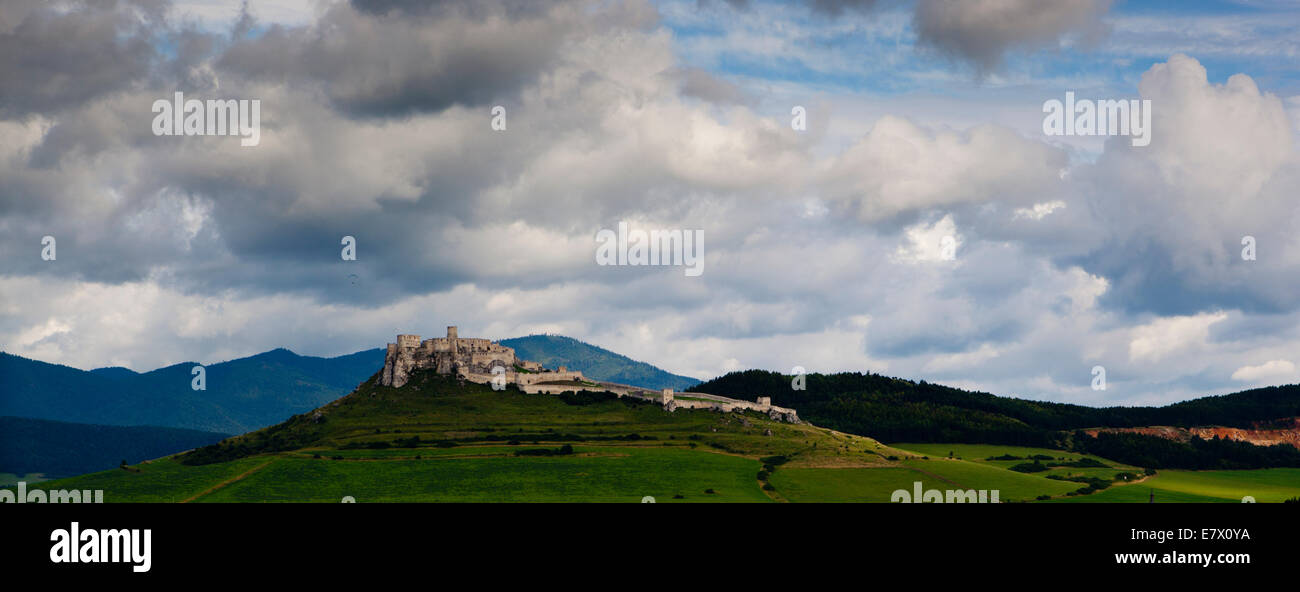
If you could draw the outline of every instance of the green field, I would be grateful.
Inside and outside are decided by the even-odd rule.
[[[755,476],[760,465],[757,460],[678,448],[623,447],[586,448],[587,456],[531,458],[508,456],[468,458],[442,457],[420,460],[339,461],[281,457],[264,469],[198,500],[216,502],[336,502],[349,495],[359,502],[637,502],[650,495],[658,502],[759,502],[772,501],[759,489]],[[303,482],[317,485],[310,490],[302,487]]]
[[[367,382],[351,395],[273,427],[225,440],[221,445],[129,467],[30,485],[40,489],[103,489],[106,502],[338,502],[349,496],[358,502],[638,502],[647,495],[659,502],[889,502],[894,490],[912,491],[916,481],[926,490],[997,491],[1000,502],[1031,501],[1047,496],[1052,501],[1145,503],[1153,490],[1158,502],[1238,502],[1247,494],[1262,502],[1276,502],[1300,495],[1300,468],[1241,471],[1162,471],[1137,483],[1115,483],[1091,493],[1078,494],[1088,483],[1047,478],[1052,475],[1110,480],[1126,472],[1136,479],[1144,476],[1142,469],[1059,450],[975,444],[882,444],[872,439],[813,426],[779,423],[760,414],[681,409],[670,413],[657,404],[603,395],[528,395],[431,375],[417,375],[400,390]],[[1058,467],[1032,474],[1009,470],[1025,460],[987,460],[1001,455],[1051,457],[1050,463],[1093,459],[1106,467]]]
[[[529,395],[432,375],[420,375],[399,390],[367,382],[358,391],[313,413],[297,416],[277,426],[230,439],[196,457],[180,455],[130,467],[42,483],[45,489],[103,489],[108,502],[165,501],[228,502],[338,502],[347,495],[359,502],[638,502],[647,495],[659,502],[769,502],[780,497],[776,491],[765,492],[758,477],[763,458],[779,456],[791,462],[883,466],[889,464],[876,450],[888,450],[870,438],[842,435],[814,426],[779,423],[757,413],[719,413],[708,410],[665,411],[657,404],[607,396]],[[548,451],[552,455],[516,455],[530,451]]]
[[[1280,502],[1290,498],[1300,497],[1300,469],[1288,468],[1229,471],[1195,471],[1165,470],[1139,484],[1109,489],[1096,494],[1062,501],[1081,502],[1147,502],[1153,492],[1155,502],[1218,502],[1241,503],[1244,496],[1252,496],[1258,503]]]
[[[891,493],[899,488],[912,492],[914,482],[921,481],[926,489],[936,488],[943,489],[949,488],[943,481],[908,468],[899,467],[895,468],[802,468],[778,469],[769,480],[781,495],[792,502],[889,502]]]

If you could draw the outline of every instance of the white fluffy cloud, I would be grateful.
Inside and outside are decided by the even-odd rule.
[[[1253,366],[1244,366],[1235,370],[1231,376],[1234,380],[1252,382],[1262,380],[1286,380],[1295,378],[1296,368],[1294,364],[1287,360],[1271,360],[1262,364]]]
[[[464,334],[503,338],[535,332],[563,333],[701,379],[738,368],[875,371],[1022,396],[1084,402],[1162,402],[1272,379],[1287,380],[1286,358],[1300,343],[1300,300],[1286,284],[1300,266],[1294,137],[1281,101],[1242,74],[1215,85],[1193,58],[1177,55],[1151,68],[1135,89],[1155,106],[1154,142],[1144,150],[1111,140],[1096,162],[1073,162],[1067,150],[994,122],[958,125],[890,114],[866,117],[814,107],[810,132],[790,130],[788,105],[774,111],[681,59],[679,37],[657,23],[654,6],[640,2],[532,8],[504,1],[479,8],[455,3],[380,15],[329,3],[311,20],[238,42],[219,35],[168,33],[206,50],[159,57],[160,72],[33,116],[0,117],[0,253],[10,265],[0,275],[0,341],[9,352],[82,367],[125,365],[141,370],[183,361],[215,362],[276,347],[325,356],[380,346],[398,332],[432,333],[456,323]],[[961,49],[982,60],[1015,45],[1042,46],[1092,28],[1106,3],[1071,3],[1037,9],[1018,2],[973,2],[944,17],[941,30],[953,39],[993,30],[991,45]],[[177,88],[263,98],[263,145],[251,150],[217,138],[157,138],[149,134],[149,104]],[[600,267],[593,263],[594,233],[623,221],[644,227],[703,229],[706,274],[689,279],[673,268]],[[506,38],[468,43],[498,63],[464,86],[428,87],[446,73],[421,62],[423,53],[443,47],[421,35],[421,23],[439,31],[460,23],[545,41],[532,56]],[[358,44],[375,35],[403,57],[367,85],[375,53],[333,70],[273,58],[303,54],[316,43]],[[1259,259],[1246,264],[1237,255],[1244,234],[1258,238]],[[508,110],[508,130],[491,131],[489,108],[499,102]],[[39,260],[39,238],[58,236],[58,261]],[[358,261],[339,260],[339,237],[358,237]],[[1109,391],[1090,390],[1090,367],[1107,367]],[[783,80],[782,97],[830,92]],[[319,35],[328,23],[339,23],[345,39]],[[41,103],[12,99],[5,114]],[[324,57],[345,61],[350,52],[336,49]],[[987,21],[1005,8],[1007,23]]]

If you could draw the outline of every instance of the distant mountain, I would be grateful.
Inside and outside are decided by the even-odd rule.
[[[99,425],[172,427],[222,433],[240,434],[274,424],[345,395],[382,368],[386,350],[378,348],[332,358],[302,356],[281,348],[248,357],[206,366],[205,391],[191,390],[192,369],[197,363],[187,362],[142,373],[119,367],[98,368],[88,371],[42,362],[0,352],[0,415]],[[516,349],[519,356],[553,368],[563,364],[596,379],[647,387],[683,389],[700,382],[565,336],[533,335],[500,342]]]
[[[206,391],[191,390],[193,363],[183,363],[140,374],[123,368],[104,368],[88,371],[36,361],[0,352],[0,415],[100,425],[173,427],[234,434],[240,434],[272,424],[345,395],[383,367],[384,349],[374,349],[334,358],[300,356],[286,349],[277,349],[253,356],[206,366]]]
[[[0,416],[0,473],[43,473],[48,477],[68,476],[114,468],[124,460],[131,464],[215,443],[225,438],[227,434],[172,428],[146,426],[126,427],[83,424]]]
[[[670,388],[680,391],[699,383],[697,379],[673,374],[651,365],[572,338],[553,335],[532,335],[523,337],[502,340],[498,343],[515,349],[517,357],[540,363],[549,368],[555,368],[561,365],[583,372],[588,378],[655,389]]]
[[[106,367],[90,370],[91,373],[105,378],[120,379],[132,378],[139,375],[138,373],[129,369],[122,367]]]

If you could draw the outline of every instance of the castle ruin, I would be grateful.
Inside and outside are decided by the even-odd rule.
[[[658,393],[639,387],[606,382],[593,382],[584,377],[582,373],[560,366],[555,370],[544,368],[541,363],[518,359],[513,349],[483,338],[459,338],[456,326],[447,326],[447,336],[422,340],[419,335],[398,334],[395,343],[388,344],[380,381],[382,386],[401,387],[408,383],[412,371],[419,369],[433,369],[437,374],[454,375],[472,382],[497,385],[513,384],[521,391],[528,394],[555,394],[583,390],[598,390],[610,392],[619,397],[626,396],[658,402],[669,413],[679,408],[706,409],[722,412],[753,411],[766,414],[772,419],[792,423],[801,423],[795,410],[771,405],[771,397],[758,397],[756,402],[694,392],[683,393],[682,397],[675,396],[672,388],[664,388]]]
[[[526,393],[563,392],[555,389],[576,390],[574,385],[586,381],[581,372],[569,370],[562,366],[556,371],[546,369],[539,363],[518,359],[513,349],[482,338],[459,338],[456,326],[448,326],[446,337],[421,340],[419,335],[399,334],[395,343],[388,343],[384,366],[380,378],[380,385],[400,387],[406,384],[412,371],[418,369],[432,369],[438,374],[458,376],[473,382],[490,383],[494,380],[504,380],[506,384],[515,384]]]

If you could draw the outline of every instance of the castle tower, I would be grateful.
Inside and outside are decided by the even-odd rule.
[[[458,338],[457,333],[457,326],[447,326],[447,340],[454,340]]]

